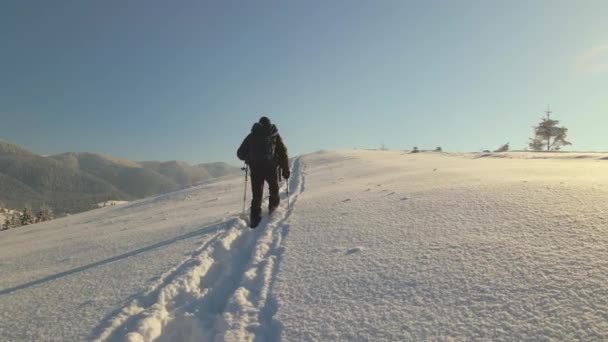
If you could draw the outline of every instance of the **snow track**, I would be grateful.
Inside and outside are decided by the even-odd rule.
[[[229,341],[277,340],[281,325],[273,319],[276,308],[275,302],[270,293],[276,275],[283,250],[282,243],[290,228],[287,222],[304,187],[303,162],[297,158],[292,165],[293,177],[289,180],[292,191],[288,198],[283,198],[282,204],[269,219],[264,219],[258,229],[250,230],[245,221],[239,218],[234,218],[215,226],[199,248],[186,259],[163,275],[142,294],[110,319],[106,327],[95,340],[102,341]],[[292,203],[287,210],[287,200]]]

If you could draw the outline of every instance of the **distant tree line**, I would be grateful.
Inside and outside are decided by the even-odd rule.
[[[40,222],[50,221],[50,220],[54,219],[54,215],[52,209],[44,204],[35,215],[31,209],[26,206],[21,213],[14,211],[11,213],[5,210],[5,217],[4,221],[1,226],[1,230],[6,230],[16,228],[33,224]]]

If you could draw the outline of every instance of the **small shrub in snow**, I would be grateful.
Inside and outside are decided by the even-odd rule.
[[[503,145],[494,151],[495,152],[505,152],[509,151],[510,147],[509,149],[509,143],[507,143]]]
[[[409,153],[419,153],[420,152],[418,148],[419,147],[414,147],[412,151]]]
[[[443,147],[439,146],[433,151],[438,152],[442,152],[442,148]]]

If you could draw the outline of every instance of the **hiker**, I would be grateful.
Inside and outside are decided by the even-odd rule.
[[[275,125],[271,123],[270,119],[266,117],[261,117],[258,122],[254,124],[251,130],[240,146],[237,152],[238,158],[247,164],[251,172],[251,182],[252,196],[250,216],[250,227],[253,228],[257,227],[261,220],[261,209],[264,187],[264,181],[268,183],[270,195],[269,200],[269,215],[278,207],[280,202],[279,191],[279,172],[287,180],[290,176],[288,161],[287,149],[282,140]]]

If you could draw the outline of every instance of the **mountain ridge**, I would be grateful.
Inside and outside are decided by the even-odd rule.
[[[240,172],[238,168],[223,162],[192,165],[182,161],[136,161],[90,152],[68,152],[47,156],[38,155],[19,145],[0,139],[0,202],[10,208],[19,209],[26,205],[35,209],[44,204],[48,205],[59,214],[80,212],[95,208],[97,203],[113,200],[133,200],[155,195],[190,186],[200,182]]]

